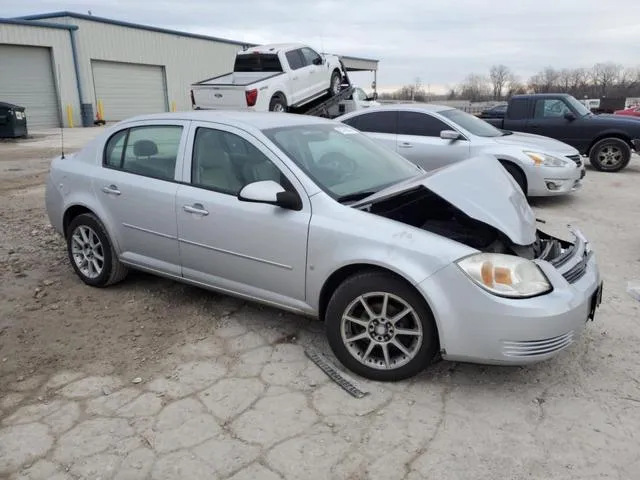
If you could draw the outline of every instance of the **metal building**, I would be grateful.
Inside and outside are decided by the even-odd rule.
[[[252,44],[136,24],[71,12],[57,12],[10,19],[0,19],[0,100],[26,107],[29,126],[33,128],[92,125],[98,113],[104,121],[118,121],[133,115],[164,111],[190,109],[189,85],[205,78],[225,73],[231,70],[236,52]],[[346,69],[352,71],[377,71],[378,60],[342,56]]]

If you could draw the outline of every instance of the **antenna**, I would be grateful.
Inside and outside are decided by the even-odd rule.
[[[65,159],[64,150],[64,113],[62,109],[62,99],[60,94],[59,96],[59,101],[61,113],[60,121],[61,143],[61,159]],[[61,84],[62,86],[61,79],[61,72],[59,63],[57,64],[58,72],[58,92],[60,92]]]

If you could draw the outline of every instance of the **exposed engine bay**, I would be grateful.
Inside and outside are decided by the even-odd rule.
[[[529,259],[544,259],[554,264],[562,262],[562,258],[570,256],[574,244],[555,238],[537,229],[536,241],[532,244],[524,246],[515,244],[499,230],[485,223],[472,218],[439,196],[420,185],[419,187],[369,205],[365,208],[371,213],[395,220],[448,238],[484,252],[512,254]]]

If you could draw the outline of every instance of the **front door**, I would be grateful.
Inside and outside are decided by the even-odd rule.
[[[577,146],[580,144],[581,130],[580,122],[575,120],[571,121],[564,117],[566,113],[575,113],[563,99],[557,99],[548,98],[535,100],[534,114],[533,118],[528,121],[527,126],[528,132],[535,134],[557,139],[570,145]]]
[[[309,201],[302,187],[277,157],[255,138],[240,130],[227,126],[203,122],[194,122],[189,133],[182,185],[178,189],[176,206],[182,274],[186,279],[279,304],[290,304],[294,301],[305,302],[305,292],[307,237],[311,215]],[[295,188],[303,199],[303,208],[299,211],[288,210],[268,204],[242,202],[236,196],[245,184],[262,180],[273,180],[288,188]]]
[[[285,55],[288,63],[291,70],[290,75],[291,88],[289,101],[290,105],[294,105],[303,100],[307,96],[308,88],[308,73],[306,70],[306,61],[300,48],[294,50],[288,51]]]
[[[442,130],[453,130],[450,126],[439,119],[427,113],[412,111],[399,111],[398,116],[397,139],[397,152],[426,170],[433,170],[468,158],[470,154],[470,144],[468,140],[461,139],[455,141],[443,139],[439,136]]]
[[[307,65],[308,74],[307,78],[308,90],[308,96],[315,95],[327,88],[330,80],[330,76],[325,65],[322,62],[322,57],[315,51],[308,47],[303,47],[301,50]]]
[[[180,275],[180,267],[175,210],[176,193],[178,188],[176,173],[181,171],[188,122],[170,121],[139,122],[115,132],[106,142],[102,167],[93,178],[93,189],[109,222],[113,227],[122,260],[175,275]]]

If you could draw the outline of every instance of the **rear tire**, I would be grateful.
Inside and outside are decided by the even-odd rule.
[[[528,191],[527,185],[526,178],[522,170],[515,165],[509,162],[500,162],[507,171],[515,180],[520,187],[526,197],[527,195],[527,189]]]
[[[269,107],[269,111],[279,113],[287,113],[287,105],[285,100],[279,95],[274,95],[270,101]]]
[[[422,296],[407,284],[393,275],[382,272],[362,272],[347,279],[336,289],[328,303],[325,318],[325,328],[329,344],[333,352],[343,365],[353,372],[366,378],[378,381],[397,381],[415,376],[431,362],[438,351],[439,341],[433,316]],[[369,311],[364,306],[362,301],[366,301]],[[395,316],[406,311],[406,315]]]
[[[603,139],[594,144],[589,153],[590,164],[598,171],[609,172],[616,172],[625,168],[628,164],[631,158],[631,147],[622,139],[612,137]]]
[[[67,249],[70,262],[76,273],[85,284],[96,287],[105,287],[119,282],[125,278],[129,269],[120,262],[102,222],[93,213],[86,213],[77,216],[69,223],[67,238]]]

